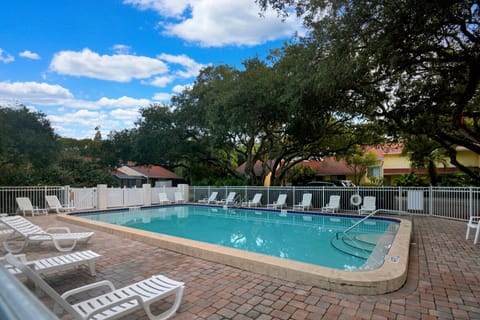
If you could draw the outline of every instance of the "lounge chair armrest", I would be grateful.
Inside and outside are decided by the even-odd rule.
[[[115,290],[115,288],[111,281],[105,280],[104,280],[93,283],[80,287],[67,291],[60,296],[64,299],[66,299],[73,295],[87,291],[93,289],[104,286],[108,287],[110,292]]]
[[[96,310],[90,314],[89,315],[89,319],[94,319],[96,314],[98,314],[102,313],[107,310],[109,310],[115,307],[125,303],[130,302],[133,300],[137,300],[138,305],[142,306],[147,312],[143,301],[139,295],[131,295],[133,296],[126,297],[118,300],[113,303],[105,305],[105,306]]]
[[[53,241],[53,238],[51,234],[47,233],[30,233],[32,234],[28,234],[27,237],[28,238],[39,237],[37,236],[47,237],[51,238]]]
[[[67,227],[52,227],[45,229],[46,232],[50,232],[52,230],[56,231],[60,231],[63,230],[62,234],[63,233],[70,233],[70,229]]]

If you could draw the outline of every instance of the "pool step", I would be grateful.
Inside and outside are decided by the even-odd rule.
[[[345,235],[340,233],[331,239],[331,243],[333,247],[340,251],[353,256],[363,259],[367,260],[371,253],[375,247],[370,238],[368,238],[368,241],[365,241],[365,235],[361,234],[353,235]]]

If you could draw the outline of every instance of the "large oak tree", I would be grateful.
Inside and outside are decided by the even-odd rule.
[[[448,155],[451,162],[467,174],[476,184],[480,183],[480,173],[460,163],[456,156],[456,148],[460,145],[480,155],[480,22],[478,1],[418,1],[410,0],[388,1],[355,1],[335,0],[331,1],[289,0],[257,0],[262,7],[272,6],[285,14],[294,6],[312,32],[303,41],[314,45],[319,53],[309,62],[313,65],[330,66],[331,76],[321,79],[320,85],[335,91],[345,93],[354,107],[368,119],[382,123],[390,129],[390,134],[404,139],[421,134],[436,142]]]

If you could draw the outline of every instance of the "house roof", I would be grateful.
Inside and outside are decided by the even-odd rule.
[[[257,177],[261,176],[262,174],[263,169],[262,166],[263,162],[259,160],[257,160],[254,166],[254,172]],[[242,174],[246,174],[245,173],[246,162],[243,162],[236,170],[236,171]],[[273,165],[273,160],[270,160],[267,162],[266,171],[267,174],[271,172],[271,169],[270,169]]]
[[[338,160],[334,157],[327,157],[320,161],[305,161],[298,164],[310,167],[314,170],[317,176],[328,175],[348,175],[353,174],[353,170],[347,166],[346,162],[342,159]],[[257,161],[254,167],[254,171],[256,176],[260,176],[262,172],[262,161]],[[244,173],[246,164],[244,163],[237,168],[237,172]],[[273,164],[273,160],[270,160],[267,165],[267,173],[271,172],[270,168]]]
[[[129,176],[141,176],[149,178],[162,179],[183,179],[173,172],[160,166],[153,165],[145,166],[123,166],[117,170],[123,174]]]
[[[399,154],[403,151],[404,145],[401,143],[388,143],[380,146],[369,146],[365,148],[366,153],[367,152],[374,152],[377,156],[378,159],[384,159],[385,154]]]
[[[352,168],[348,167],[344,159],[340,159],[338,160],[334,157],[326,157],[320,161],[306,161],[301,163],[301,165],[310,167],[314,170],[317,176],[332,175],[348,175],[353,174]]]

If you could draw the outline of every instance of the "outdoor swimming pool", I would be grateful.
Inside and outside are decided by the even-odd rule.
[[[250,209],[228,208],[192,205],[180,205],[117,211],[101,212],[80,215],[83,217],[97,221],[188,239],[301,262],[342,270],[354,271],[375,269],[382,265],[399,225],[398,221],[388,219],[370,218],[346,234],[342,231],[358,222],[360,218],[343,215],[326,215]]]
[[[298,283],[330,290],[354,294],[381,294],[394,291],[402,287],[407,278],[412,222],[409,217],[400,217],[390,218],[384,221],[392,220],[391,226],[399,227],[396,233],[391,233],[393,243],[383,245],[384,236],[371,236],[369,232],[358,235],[358,239],[368,242],[376,237],[380,245],[374,247],[385,247],[385,252],[374,250],[364,267],[353,269],[356,271],[332,268],[309,263],[252,252],[171,235],[137,229],[88,218],[86,214],[107,219],[108,214],[98,212],[66,214],[57,215],[57,220],[78,225],[117,236],[120,241],[124,238],[140,241],[153,246],[221,264]],[[350,224],[359,217],[344,215],[318,215],[302,213],[284,213],[277,210],[268,211],[250,210],[248,214],[256,229],[265,221],[275,221],[274,224],[303,224],[308,225],[317,224],[317,230],[329,230],[335,226],[344,230],[342,223]],[[147,223],[152,220],[153,215],[149,212],[151,208],[131,208],[127,209],[108,211],[119,216],[124,223]],[[173,209],[185,206],[162,206],[165,213],[159,214],[166,220],[170,219],[182,225],[187,214],[179,209],[176,214]],[[210,209],[208,213],[217,218],[222,214],[237,219],[243,219],[241,212],[247,215],[246,211],[232,211],[231,215],[220,206],[202,206]],[[368,220],[376,224],[365,224],[366,229],[374,229],[380,219]],[[298,243],[304,235],[303,231],[295,241],[285,241]],[[316,244],[308,243],[308,247],[302,247],[303,252]],[[292,254],[287,249],[282,249],[284,253]],[[334,241],[337,237],[328,231]],[[251,230],[250,235],[259,234]],[[190,207],[203,207],[197,204]],[[382,234],[388,235],[389,231]],[[338,241],[343,241],[341,236]],[[244,241],[236,241],[237,244]]]

